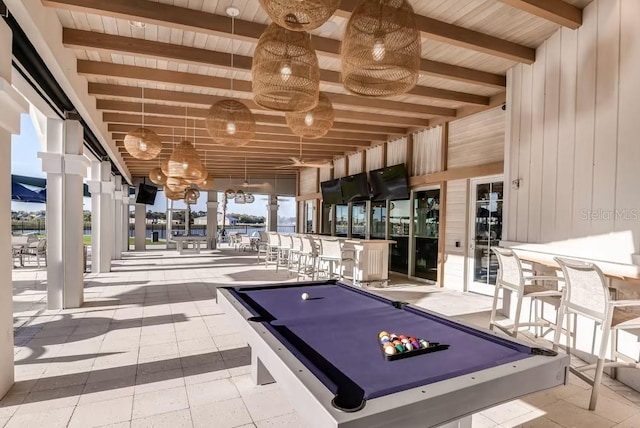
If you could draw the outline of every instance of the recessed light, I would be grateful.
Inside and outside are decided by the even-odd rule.
[[[146,24],[144,22],[136,21],[129,21],[131,26],[135,28],[141,28],[139,29],[145,28]]]
[[[235,17],[239,16],[240,12],[240,10],[236,7],[232,6],[228,6],[225,11],[228,17]]]

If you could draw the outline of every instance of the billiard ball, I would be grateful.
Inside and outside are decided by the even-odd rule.
[[[401,353],[405,351],[405,350],[404,346],[402,344],[398,344],[396,346],[395,344],[396,351],[397,349],[398,353]]]
[[[410,342],[414,349],[419,349],[420,347],[420,345],[418,341],[414,338],[412,338],[414,339]]]
[[[383,336],[385,337],[382,337],[381,342],[382,344],[389,343],[390,341],[388,337],[387,336]]]
[[[429,347],[429,343],[428,341],[424,339],[420,339],[419,341],[421,349],[422,348],[427,348]]]
[[[407,352],[408,351],[412,351],[413,349],[413,347],[411,343],[407,341],[404,345],[404,346]]]
[[[389,336],[389,333],[385,331],[381,331],[379,334],[379,338],[382,338],[384,336]]]
[[[398,338],[398,336],[396,334],[392,333],[391,332],[390,339],[392,341],[397,340]]]
[[[400,335],[399,338],[400,339],[402,340],[407,339],[407,336],[403,335]]]
[[[304,300],[308,300],[309,298],[309,294],[307,293],[302,293],[301,297],[303,301]]]
[[[384,347],[384,350],[385,354],[390,355],[395,355],[397,352],[396,348],[393,345],[389,344],[389,345]]]

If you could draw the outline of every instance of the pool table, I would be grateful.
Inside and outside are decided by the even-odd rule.
[[[471,414],[531,393],[562,385],[567,382],[569,357],[524,343],[403,302],[390,300],[365,290],[335,281],[317,281],[255,286],[222,287],[218,289],[218,300],[235,320],[251,349],[253,378],[259,384],[277,381],[308,426],[321,428],[334,427],[471,427]],[[444,345],[441,350],[389,361],[382,352],[378,335],[380,331],[414,336]],[[302,300],[302,293],[308,293],[308,299]]]

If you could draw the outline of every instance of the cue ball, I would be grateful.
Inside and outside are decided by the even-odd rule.
[[[308,300],[309,298],[309,294],[307,293],[303,293],[301,296],[302,300]]]

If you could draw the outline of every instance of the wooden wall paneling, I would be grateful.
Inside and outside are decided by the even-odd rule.
[[[388,143],[386,143],[382,145],[382,167],[386,167],[389,166],[388,161]]]
[[[540,230],[541,226],[540,219],[543,205],[542,184],[543,162],[544,112],[544,103],[545,99],[544,88],[546,68],[546,46],[544,43],[537,51],[538,59],[533,65],[532,85],[531,116],[531,144],[530,149],[529,194],[528,235],[528,242],[540,242]]]
[[[449,127],[449,139],[448,166],[452,168],[489,163],[504,160],[504,134],[506,114],[500,106],[450,122]]]
[[[315,193],[317,193],[318,184],[316,180],[317,176],[317,172],[315,168],[305,168],[299,171],[299,187],[300,185],[299,195],[305,195]]]
[[[597,49],[596,78],[596,102],[597,113],[595,117],[594,142],[593,194],[597,196],[591,208],[596,212],[609,213],[615,213],[616,176],[617,158],[618,106],[618,82],[620,23],[620,0],[608,1],[599,0],[598,7],[596,51]],[[592,222],[591,235],[601,235],[613,232],[614,218]]]
[[[558,135],[560,62],[561,31],[558,31],[545,42],[545,67],[544,90],[543,129],[541,201],[540,208],[540,242],[549,242],[555,239],[555,226],[557,174]]]
[[[519,161],[519,140],[520,108],[519,97],[521,90],[521,80],[522,67],[516,66],[507,71],[507,82],[506,107],[507,115],[505,125],[505,145],[504,149],[505,163],[504,169],[505,173],[505,184],[503,189],[504,195],[503,220],[503,232],[502,236],[504,240],[514,240],[516,235],[517,225],[517,192],[512,183],[514,180],[518,180],[519,176],[518,159]]]
[[[557,177],[555,210],[556,214],[554,240],[568,239],[571,235],[572,224],[574,220],[572,204],[573,196],[574,163],[576,122],[576,88],[578,32],[565,29],[561,33],[559,92],[558,130],[557,169]]]
[[[640,144],[638,144],[638,120],[640,116],[640,105],[637,100],[640,92],[640,82],[638,78],[638,73],[640,69],[640,49],[638,49],[638,40],[640,40],[640,27],[637,19],[640,14],[640,2],[631,0],[621,1],[621,9],[620,50],[621,54],[619,74],[620,78],[619,99],[617,169],[616,208],[624,215],[615,219],[615,231],[629,231],[633,237],[634,254],[640,253],[640,222],[637,217],[640,213],[638,204],[633,202],[638,200],[638,185],[640,158]]]
[[[529,200],[529,194],[530,180],[529,168],[531,144],[531,112],[532,90],[532,66],[522,66],[522,82],[520,94],[521,106],[519,125],[519,139],[520,143],[519,152],[519,168],[521,181],[517,193],[517,221],[516,240],[520,242],[528,242]]]
[[[447,181],[446,211],[447,215],[445,230],[445,234],[443,239],[445,256],[444,260],[443,285],[449,288],[463,291],[466,277],[466,258],[468,222],[467,218],[468,204],[468,179],[457,180]],[[460,244],[456,248],[456,242]]]
[[[583,26],[578,31],[577,73],[576,116],[576,126],[573,189],[573,206],[572,215],[573,221],[571,237],[589,236],[591,232],[591,219],[583,217],[592,209],[594,134],[596,83],[596,58],[597,10],[600,3],[595,3],[583,11]]]

